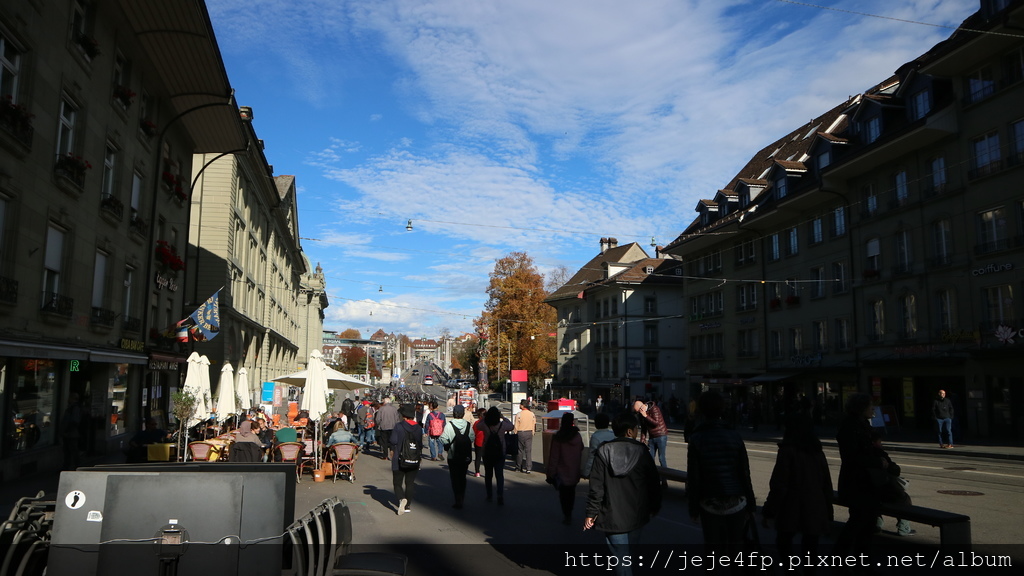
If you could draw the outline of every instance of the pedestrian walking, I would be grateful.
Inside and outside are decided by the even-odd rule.
[[[571,523],[571,517],[574,506],[575,490],[581,476],[583,445],[582,437],[579,430],[575,425],[575,419],[572,412],[567,412],[562,415],[559,431],[554,434],[551,442],[548,461],[545,466],[547,473],[547,482],[553,485],[558,492],[560,505],[563,516],[563,523],[567,525]]]
[[[448,420],[440,439],[447,453],[448,467],[454,498],[453,508],[461,509],[463,506],[467,483],[468,468],[473,456],[473,432],[469,423],[464,419],[465,409],[462,405],[455,405],[452,410],[452,418]]]
[[[940,448],[954,448],[953,443],[952,424],[954,416],[954,408],[950,399],[946,397],[946,390],[939,390],[936,398],[933,402],[932,411],[938,427],[938,438]],[[943,439],[948,437],[948,441]]]
[[[744,532],[756,509],[756,503],[751,481],[748,458],[741,435],[727,426],[723,420],[725,401],[717,391],[706,391],[698,397],[697,410],[703,420],[693,432],[687,449],[688,472],[687,492],[689,515],[692,520],[701,524],[705,545],[718,552],[735,553],[740,551]]]
[[[445,416],[443,412],[438,409],[438,403],[432,400],[429,404],[430,409],[425,418],[425,428],[428,438],[429,452],[431,461],[438,461],[442,459],[444,449],[441,438],[445,428]]]
[[[492,479],[496,479],[497,489],[497,503],[503,506],[504,466],[506,450],[505,441],[505,433],[513,429],[512,423],[504,417],[496,406],[492,406],[484,415],[483,421],[484,425],[483,458],[485,473],[486,501],[491,502],[493,494],[492,485]]]
[[[395,426],[392,430],[392,444],[393,450],[391,462],[394,492],[398,500],[397,511],[398,516],[410,512],[415,490],[415,479],[420,467],[420,460],[422,456],[422,430],[415,418],[415,407],[411,404],[403,404],[397,411],[402,419]]]
[[[529,406],[528,401],[524,399],[520,403],[520,409],[515,418],[514,425],[514,431],[516,432],[518,443],[518,451],[516,457],[515,468],[527,474],[531,474],[532,464],[532,446],[536,423],[536,418]]]
[[[769,483],[769,493],[762,508],[764,527],[768,526],[768,519],[774,519],[776,534],[776,544],[781,554],[786,557],[794,555],[793,544],[796,533],[801,534],[801,548],[796,554],[809,557],[816,556],[821,535],[826,533],[833,519],[833,487],[827,461],[820,441],[815,434],[810,413],[800,418],[792,419],[787,422],[782,440],[779,445],[776,461]],[[804,574],[814,574],[814,565],[804,566]]]
[[[394,428],[401,420],[397,407],[391,402],[390,398],[385,397],[381,406],[376,412],[375,418],[378,442],[382,452],[382,459],[389,459],[394,444],[391,438],[391,435]],[[415,411],[414,408],[412,417],[415,425]]]
[[[617,417],[612,425],[614,439],[604,443],[597,450],[591,475],[584,522],[584,530],[595,528],[605,533],[605,539],[611,555],[621,558],[630,557],[630,548],[639,544],[642,529],[661,508],[662,493],[659,487],[659,474],[646,446],[636,440],[639,424],[635,413],[625,412]],[[615,576],[631,576],[631,566],[620,563],[613,568]]]
[[[474,447],[475,459],[474,461],[475,477],[481,477],[480,469],[483,462],[485,430],[484,416],[487,410],[480,408],[475,412],[476,416],[476,420],[473,424],[474,438]]]

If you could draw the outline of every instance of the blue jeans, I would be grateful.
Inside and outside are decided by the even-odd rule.
[[[939,418],[936,419],[938,426],[938,439],[940,445],[953,445],[952,428],[952,418]],[[943,429],[945,429],[948,441],[943,441]]]
[[[430,458],[433,459],[440,457],[443,453],[443,445],[441,441],[440,436],[434,437],[428,435],[428,442],[430,454]]]
[[[624,533],[606,533],[605,538],[611,556],[618,556],[620,564],[614,567],[614,574],[617,576],[632,576],[631,566],[622,566],[622,559],[630,555],[630,546],[636,546],[639,542],[642,528],[638,528],[632,531]]]
[[[657,437],[648,437],[648,444],[652,460],[655,456],[657,451],[660,462],[660,466],[667,467],[666,458],[667,439],[668,439],[667,435],[663,436]]]

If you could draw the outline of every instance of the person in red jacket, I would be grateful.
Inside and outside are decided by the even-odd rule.
[[[662,411],[654,402],[646,402],[638,400],[634,402],[633,407],[646,433],[647,443],[653,459],[657,452],[661,467],[667,467],[666,455],[668,431]]]

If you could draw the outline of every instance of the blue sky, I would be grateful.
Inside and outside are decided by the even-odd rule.
[[[848,97],[876,84],[950,34],[978,5],[977,0],[822,0],[817,3],[835,10],[776,0],[206,0],[238,105],[254,107],[254,125],[276,174],[295,174],[299,193],[299,232],[310,261],[323,265],[330,299],[325,328],[403,333],[415,337],[470,331],[486,300],[485,288],[495,260],[515,250],[529,253],[543,274],[562,264],[574,272],[597,253],[600,236],[615,236],[621,244],[637,241],[652,255],[651,238],[666,245],[693,219],[697,200],[712,197],[756,151]]]

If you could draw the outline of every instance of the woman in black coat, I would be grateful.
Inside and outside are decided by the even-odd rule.
[[[869,420],[873,412],[870,395],[865,394],[854,394],[848,398],[844,416],[837,431],[837,439],[841,460],[838,484],[838,501],[848,507],[849,517],[835,543],[834,554],[842,554],[868,552],[879,511],[881,498],[873,482],[871,469],[884,473],[882,462],[873,443]]]

